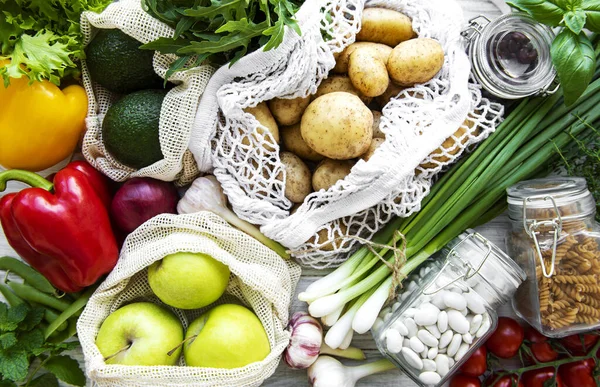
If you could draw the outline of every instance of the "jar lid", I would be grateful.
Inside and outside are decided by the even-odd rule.
[[[509,217],[514,220],[519,220],[523,218],[523,205],[527,205],[527,219],[548,219],[556,217],[556,208],[561,217],[566,218],[591,214],[595,212],[595,202],[587,186],[586,179],[579,177],[549,177],[551,178],[533,179],[520,182],[507,189],[509,209]]]
[[[502,16],[486,23],[481,21],[481,17],[472,20],[470,30],[463,31],[463,35],[470,39],[469,54],[473,69],[473,73],[477,79],[487,91],[496,96],[507,99],[516,99],[539,94],[549,94],[557,90],[557,85],[550,91],[552,84],[556,77],[556,71],[551,61],[550,50],[554,35],[553,31],[548,27],[536,21],[526,13],[520,12],[514,12]]]
[[[494,287],[499,294],[504,295],[509,298],[527,277],[526,273],[520,268],[518,264],[497,246],[486,238],[471,229],[469,229],[457,237],[453,248],[461,259],[466,262],[477,271],[475,278],[475,282],[480,281],[482,279]]]

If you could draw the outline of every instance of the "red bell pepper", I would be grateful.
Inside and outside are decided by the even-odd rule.
[[[70,165],[58,172],[54,178],[54,184],[32,172],[17,170],[11,170],[0,173],[0,192],[5,190],[7,182],[13,180],[20,181],[34,187],[25,189],[20,192],[6,195],[0,199],[0,222],[10,245],[24,260],[41,273],[57,288],[66,292],[76,292],[94,283],[102,276],[110,272],[117,262],[119,252],[112,229],[106,205],[110,200],[99,173],[81,171],[81,165],[74,167]]]

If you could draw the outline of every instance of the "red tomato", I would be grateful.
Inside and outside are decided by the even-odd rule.
[[[449,385],[449,387],[481,387],[481,383],[479,379],[478,378],[460,374],[453,377]]]
[[[585,334],[581,335],[577,334],[561,338],[560,342],[563,346],[574,354],[578,355],[582,355],[586,353],[595,345],[598,340],[599,336],[597,335]]]
[[[524,339],[524,329],[520,326],[518,322],[513,319],[506,317],[500,317],[498,321],[498,325],[496,330],[489,338],[486,343],[486,347],[491,353],[500,358],[508,359],[516,355]]]
[[[552,379],[555,375],[555,371],[554,367],[547,367],[543,368],[529,371],[523,374],[522,378],[523,384],[527,387],[545,387],[545,381]],[[560,376],[557,376],[555,385],[558,387],[563,387],[565,386],[561,380]]]
[[[508,376],[509,375],[501,377],[498,381],[494,383],[492,387],[513,387],[513,381],[516,382],[517,380],[517,376],[515,375]],[[494,382],[494,380],[496,380],[497,375],[492,375],[488,378],[488,382]],[[519,379],[517,387],[524,387],[523,381]]]
[[[527,340],[531,342],[532,343],[538,343],[545,342],[549,339],[534,328],[530,326],[526,328],[525,333],[525,340]]]
[[[531,349],[534,356],[538,361],[543,363],[552,361],[558,359],[558,354],[552,347],[548,342],[539,342],[531,344]]]
[[[487,368],[487,351],[484,345],[477,349],[465,363],[461,366],[460,370],[463,374],[474,377],[478,377],[482,375],[486,372]]]
[[[562,365],[559,369],[559,374],[566,387],[596,387],[596,383],[593,376],[594,364],[594,359],[588,359]]]

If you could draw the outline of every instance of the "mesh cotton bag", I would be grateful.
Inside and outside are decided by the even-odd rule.
[[[194,120],[200,98],[214,70],[211,66],[205,65],[173,74],[168,80],[178,85],[169,91],[162,104],[159,127],[160,144],[164,159],[139,170],[135,170],[120,163],[108,154],[102,142],[102,120],[109,107],[119,97],[100,86],[91,79],[84,59],[82,65],[83,80],[89,100],[88,115],[86,119],[87,131],[85,135],[82,148],[85,158],[98,169],[115,181],[123,181],[132,177],[150,177],[167,181],[176,181],[182,185],[191,182],[202,171],[208,170],[211,165],[197,165],[188,148],[188,144],[191,133],[194,129]],[[111,4],[100,14],[85,11],[81,19],[81,26],[86,46],[92,39],[96,28],[108,29],[117,28],[142,43],[148,43],[160,37],[170,37],[174,35],[174,30],[146,13],[141,6],[141,0],[122,0]],[[157,74],[163,78],[170,65],[177,57],[173,55],[163,55],[157,52],[154,56],[154,68]]]
[[[353,248],[358,240],[344,236],[370,237],[394,215],[407,216],[418,209],[422,198],[428,193],[434,175],[458,158],[465,149],[488,136],[500,120],[503,107],[481,98],[480,87],[469,80],[470,66],[461,37],[462,10],[453,0],[332,0],[307,0],[296,15],[302,31],[302,37],[288,29],[281,47],[271,51],[258,51],[242,59],[230,68],[224,67],[217,71],[209,84],[197,118],[202,117],[204,124],[216,127],[213,151],[214,174],[221,183],[236,213],[245,220],[260,225],[263,233],[294,251],[294,255],[304,264],[319,268],[337,264],[344,259],[343,253]],[[313,94],[335,64],[334,54],[353,42],[360,25],[362,10],[366,7],[383,7],[399,11],[412,18],[413,28],[419,37],[428,37],[438,40],[445,51],[445,63],[435,78],[425,84],[406,89],[383,108],[380,128],[387,138],[368,162],[358,161],[348,176],[329,189],[311,193],[294,213],[290,214],[291,203],[284,197],[285,175],[274,140],[252,115],[242,110],[275,97],[292,98]],[[189,146],[195,156],[207,154],[202,149],[205,143],[193,135]]]
[[[214,214],[207,212],[185,215],[162,215],[152,219],[130,234],[125,243],[118,264],[92,296],[78,321],[77,330],[85,358],[87,376],[98,386],[115,387],[138,386],[258,386],[275,371],[283,351],[289,343],[290,333],[285,330],[291,301],[300,275],[300,266],[283,259],[259,242],[233,227]],[[261,321],[267,333],[271,347],[271,353],[262,361],[237,369],[216,369],[184,366],[183,355],[179,366],[135,366],[107,365],[95,344],[95,338],[104,319],[123,304],[141,300],[161,303],[152,293],[147,280],[147,267],[165,256],[180,251],[206,253],[227,265],[231,271],[230,282],[225,294],[217,303],[231,302],[234,297],[253,310]],[[175,310],[185,327],[207,308],[190,311]]]

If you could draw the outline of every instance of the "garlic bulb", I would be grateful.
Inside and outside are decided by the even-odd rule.
[[[212,174],[196,179],[179,202],[177,206],[177,210],[179,214],[186,214],[204,211],[210,211],[222,218],[233,226],[253,237],[282,257],[288,259],[290,257],[286,250],[283,246],[267,237],[255,226],[241,219],[232,211],[227,206],[227,199],[218,180]]]

